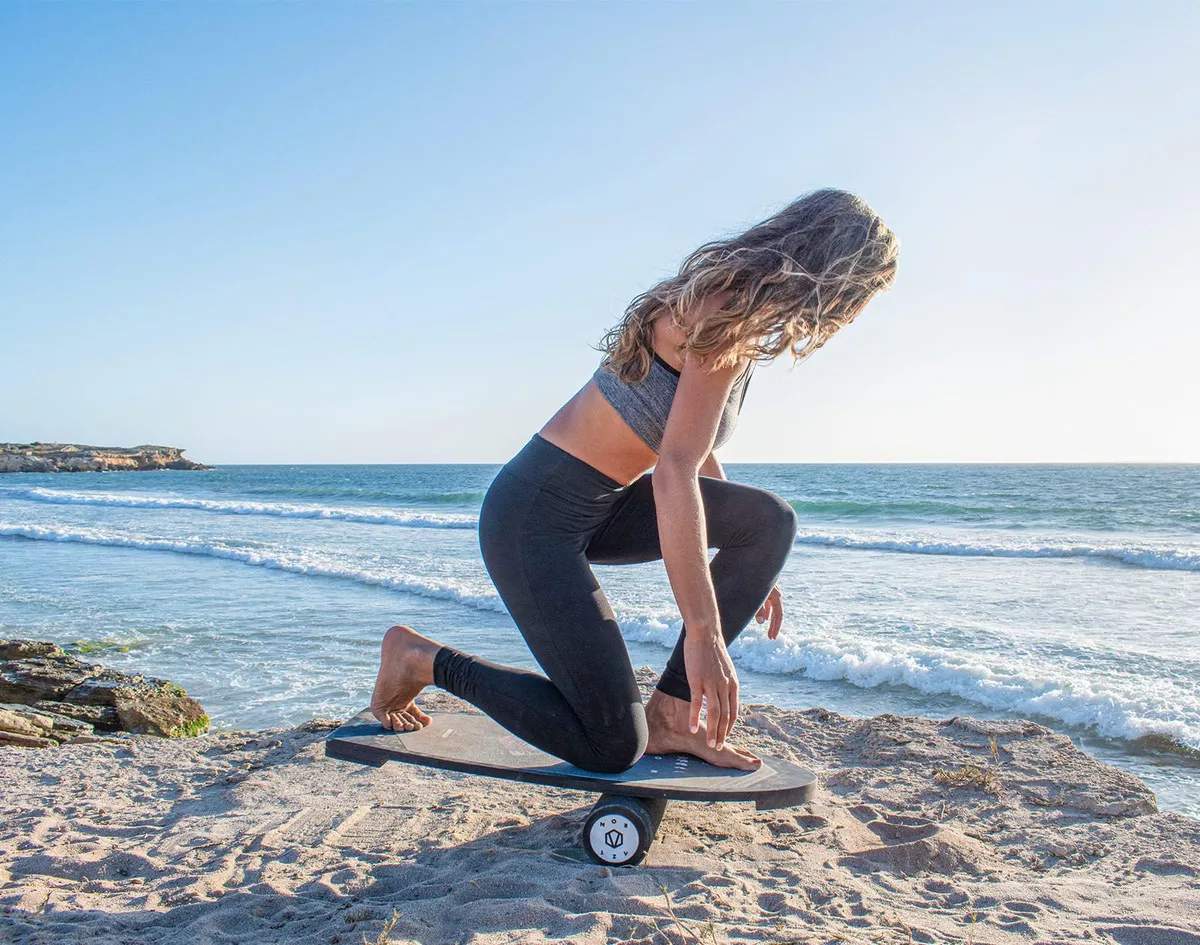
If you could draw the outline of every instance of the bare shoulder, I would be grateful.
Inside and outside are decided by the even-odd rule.
[[[729,292],[719,292],[707,296],[691,309],[683,312],[681,320],[683,328],[664,310],[655,320],[653,344],[656,354],[677,371],[682,372],[684,365],[683,357],[678,353],[686,338],[685,328],[694,323],[696,319],[720,309],[729,297]]]

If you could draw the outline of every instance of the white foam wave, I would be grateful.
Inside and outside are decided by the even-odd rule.
[[[33,540],[86,544],[211,557],[296,574],[349,580],[365,585],[385,588],[437,599],[449,600],[482,610],[505,612],[502,602],[494,591],[462,581],[444,581],[359,568],[318,558],[306,553],[266,546],[255,548],[196,539],[171,539],[113,533],[94,529],[70,529],[17,525],[0,523],[0,535]]]
[[[322,519],[362,523],[411,527],[474,529],[477,525],[477,515],[427,512],[396,509],[335,507],[320,505],[203,499],[169,496],[153,496],[74,492],[34,487],[26,489],[2,489],[0,495],[51,504],[151,509],[185,509],[225,515],[253,515],[305,519]]]
[[[951,695],[996,710],[1020,716],[1038,715],[1074,726],[1090,728],[1107,737],[1134,740],[1150,735],[1166,736],[1184,747],[1200,750],[1200,696],[1180,687],[1149,686],[1132,677],[1124,687],[1119,680],[1057,677],[1027,665],[998,667],[960,653],[916,647],[892,648],[874,641],[835,641],[819,636],[802,638],[782,636],[773,641],[752,623],[729,649],[738,667],[773,675],[799,675],[821,681],[842,680],[865,690],[887,685],[905,686],[927,695]],[[682,627],[678,618],[653,614],[641,609],[615,607],[626,638],[672,648]]]
[[[801,531],[796,537],[796,544],[859,551],[879,551],[904,554],[1042,559],[1051,558],[1095,558],[1152,570],[1175,570],[1200,572],[1200,548],[1145,544],[1095,543],[1069,538],[1045,540],[990,536],[982,540],[964,540],[909,534],[883,534],[864,532]],[[51,504],[153,509],[187,509],[216,514],[270,516],[274,517],[342,521],[369,524],[442,529],[476,529],[478,515],[402,509],[341,507],[320,505],[80,492],[32,487],[0,489],[0,495]]]
[[[749,630],[730,650],[740,666],[766,673],[797,673],[815,680],[843,680],[861,688],[900,684],[928,695],[951,695],[1014,715],[1041,715],[1070,725],[1090,728],[1107,737],[1134,740],[1149,735],[1165,735],[1181,745],[1200,750],[1200,700],[1181,689],[1152,687],[1131,678],[1126,686],[1119,681],[1060,677],[1028,665],[998,667],[960,653],[918,648],[890,648],[873,641],[837,642],[820,638],[767,640],[765,636]]]
[[[824,532],[802,532],[796,536],[796,544],[859,550],[867,550],[911,554],[979,557],[1034,558],[1100,558],[1147,569],[1162,570],[1200,571],[1200,549],[1143,545],[1095,544],[1069,539],[1053,541],[1007,541],[1000,539],[984,542],[955,541],[908,536],[849,535]]]

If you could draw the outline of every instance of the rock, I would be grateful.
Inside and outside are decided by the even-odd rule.
[[[29,747],[57,747],[59,743],[53,739],[34,736],[11,733],[0,731],[0,746]]]
[[[320,717],[315,717],[297,726],[302,731],[312,733],[331,731],[339,727],[343,724],[343,720]]]
[[[52,724],[43,718],[6,709],[0,709],[0,732],[7,734],[14,734],[44,737],[46,732],[53,728]]]
[[[65,702],[47,701],[39,701],[32,704],[34,708],[60,715],[98,729],[115,730],[121,727],[120,719],[114,706],[87,705],[78,705]]]
[[[136,685],[145,685],[146,681],[141,677],[131,677],[108,670],[103,676],[87,679],[63,694],[64,700],[82,706],[102,706],[115,707],[117,703],[116,690],[123,686]]]
[[[176,737],[195,735],[207,731],[210,721],[202,707],[179,686],[162,678],[130,674],[79,661],[51,643],[23,640],[0,641],[0,654],[7,655],[0,663],[0,736],[10,739],[6,744],[39,745],[48,740],[50,744],[92,733],[94,729]]]
[[[171,695],[161,689],[148,689],[129,687],[121,687],[115,691],[116,699],[116,711],[124,730],[134,733],[176,737],[195,735],[208,731],[209,718],[200,705],[188,697]]]
[[[48,747],[80,735],[91,734],[92,726],[77,720],[16,704],[0,704],[0,743],[25,747]]]
[[[28,659],[8,660],[0,664],[0,702],[12,702],[28,704],[41,700],[61,701],[63,696],[86,680],[100,672],[101,667],[90,664],[84,664],[65,654],[61,656],[36,657]]]
[[[26,659],[36,657],[62,657],[67,655],[60,647],[52,643],[26,640],[0,640],[0,660]]]
[[[88,720],[81,720],[54,710],[45,708],[46,705],[63,705],[59,703],[44,703],[31,706],[8,704],[0,704],[0,710],[14,711],[32,720],[37,724],[52,729],[52,737],[61,738],[92,732],[93,727]]]

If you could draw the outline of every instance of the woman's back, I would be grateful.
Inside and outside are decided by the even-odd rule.
[[[621,391],[599,375],[604,369],[599,369],[587,382],[539,431],[541,436],[614,479],[629,484],[655,465],[666,418],[681,371],[663,355],[678,349],[683,340],[683,332],[665,313],[654,321],[652,336],[653,363],[641,389]],[[728,421],[723,417],[717,445],[723,444],[731,433],[754,364],[750,364],[736,386],[725,407],[728,414],[732,403],[732,418]],[[714,293],[698,305],[693,316],[698,318],[721,306],[726,299],[725,293]],[[635,409],[642,415],[640,420],[635,417]]]
[[[593,379],[601,394],[644,443],[656,452],[661,448],[663,434],[675,395],[681,373],[655,352],[646,376],[639,382],[626,382],[603,364],[594,372]],[[752,359],[734,384],[722,412],[713,447],[718,449],[727,442],[733,433],[755,363]]]

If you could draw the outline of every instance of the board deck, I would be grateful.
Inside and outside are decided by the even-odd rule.
[[[765,756],[758,771],[742,771],[717,767],[688,755],[645,755],[631,768],[618,774],[597,773],[575,767],[524,742],[484,715],[461,713],[434,714],[432,723],[421,730],[407,733],[385,730],[367,709],[328,735],[325,742],[326,756],[380,767],[390,760],[493,777],[601,793],[615,793],[638,797],[704,801],[754,801],[759,810],[779,809],[808,802],[815,791],[816,778],[813,772],[781,759]]]

